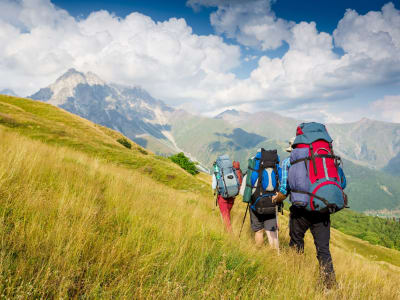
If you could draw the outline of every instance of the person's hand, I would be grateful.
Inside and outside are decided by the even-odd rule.
[[[272,201],[274,204],[278,204],[283,202],[286,198],[287,196],[281,193],[282,192],[278,192],[273,196],[272,197]]]

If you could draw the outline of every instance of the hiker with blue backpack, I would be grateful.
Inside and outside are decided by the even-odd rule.
[[[246,217],[247,209],[250,213],[250,218],[251,228],[255,235],[255,240],[256,246],[261,247],[264,242],[264,231],[268,239],[269,245],[279,251],[278,226],[277,222],[276,205],[272,200],[272,196],[279,191],[279,185],[281,178],[281,170],[279,164],[279,157],[276,150],[266,150],[262,148],[253,158],[249,159],[247,173],[244,178],[241,193],[243,196],[243,202],[249,203],[248,204],[243,223]]]
[[[227,155],[223,155],[218,157],[216,161],[213,165],[214,172],[212,178],[212,188],[214,193],[217,197],[216,204],[219,206],[222,218],[225,224],[225,226],[228,232],[232,233],[232,229],[230,212],[234,204],[235,198],[239,194],[240,187],[242,180],[242,174],[239,162],[232,162]]]
[[[329,247],[330,239],[330,215],[342,209],[347,206],[347,196],[343,191],[346,186],[346,180],[341,166],[341,159],[333,153],[332,140],[323,124],[313,122],[309,123],[303,123],[297,128],[296,137],[291,140],[286,150],[291,156],[282,162],[282,179],[279,191],[273,198],[274,203],[281,203],[289,194],[291,202],[289,224],[290,246],[294,248],[300,253],[304,253],[304,237],[306,232],[309,228],[313,236],[320,268],[321,278],[326,288],[330,289],[337,286],[332,259]]]

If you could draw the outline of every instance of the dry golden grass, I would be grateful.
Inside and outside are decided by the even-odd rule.
[[[70,149],[46,145],[0,129],[0,295],[5,298],[88,298],[167,299],[171,298],[206,299],[399,299],[400,276],[397,267],[371,261],[347,245],[349,240],[360,241],[335,231],[332,238],[332,252],[340,288],[327,295],[318,285],[318,267],[312,240],[307,236],[305,256],[299,255],[288,248],[287,217],[281,217],[280,237],[282,249],[280,256],[267,246],[261,250],[254,248],[247,223],[241,239],[225,233],[211,195],[207,197],[200,193],[179,191],[157,182],[137,171],[96,159]],[[245,205],[237,201],[233,213],[233,224],[236,235],[240,227]]]

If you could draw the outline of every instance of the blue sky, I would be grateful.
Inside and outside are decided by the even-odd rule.
[[[85,1],[65,0],[0,0],[0,67],[0,76],[5,79],[0,85],[0,89],[11,88],[21,95],[27,95],[52,82],[70,67],[85,71],[91,71],[108,81],[132,85],[141,85],[156,97],[170,104],[197,113],[212,115],[229,108],[234,108],[249,111],[272,110],[301,119],[317,119],[329,122],[348,122],[367,117],[400,123],[400,1],[353,1],[237,0],[189,0],[181,1],[89,0]]]
[[[77,18],[87,17],[91,12],[101,10],[106,10],[120,17],[125,17],[129,14],[135,11],[140,12],[151,17],[154,21],[166,21],[172,17],[179,18],[184,18],[195,34],[204,35],[215,34],[215,30],[210,23],[210,14],[216,10],[216,7],[203,7],[199,10],[195,11],[186,4],[187,0],[169,0],[171,1],[159,0],[87,0],[83,1],[77,0],[54,0],[53,3],[58,6],[65,9],[73,16]],[[346,10],[350,8],[355,10],[361,14],[365,14],[371,11],[378,11],[389,1],[385,0],[355,0],[351,1],[341,0],[333,1],[309,0],[305,1],[291,0],[282,0],[273,2],[272,7],[277,17],[298,22],[304,21],[309,22],[316,22],[317,30],[331,33],[336,29],[338,22],[343,16]],[[250,55],[256,55],[260,56],[266,54],[271,57],[281,57],[288,49],[287,43],[278,49],[267,51],[258,51],[254,49],[247,49],[243,46],[244,53]],[[252,62],[237,69],[238,75],[244,77],[248,75],[249,71],[255,68],[256,64]],[[236,42],[223,36],[228,43],[234,43]],[[394,2],[395,6],[399,9],[399,3]],[[337,53],[342,53],[341,49],[337,49]]]
[[[75,17],[87,17],[91,12],[99,10],[106,10],[116,14],[117,16],[124,17],[134,11],[140,12],[151,17],[157,21],[165,21],[172,17],[180,18],[184,18],[193,29],[196,34],[213,34],[214,30],[210,24],[209,17],[210,13],[217,8],[203,7],[196,13],[191,7],[186,6],[186,0],[172,0],[168,1],[162,0],[82,0],[54,0],[53,3],[58,6],[65,9]],[[356,10],[359,14],[364,14],[370,11],[378,11],[389,1],[377,0],[354,0],[350,1],[342,0],[331,1],[323,0],[309,0],[305,1],[291,0],[279,0],[271,5],[276,15],[281,18],[298,22],[305,21],[309,22],[313,21],[317,23],[318,30],[332,33],[336,27],[338,22],[343,16],[346,9],[350,8]],[[398,9],[399,7],[399,2],[393,2]]]
[[[125,17],[134,11],[142,13],[149,16],[156,21],[166,21],[172,17],[179,18],[184,18],[193,29],[196,34],[203,35],[211,34],[214,32],[209,20],[209,13],[215,9],[209,8],[205,8],[198,12],[194,12],[192,8],[186,6],[186,1],[173,0],[169,1],[157,0],[127,0],[123,1],[119,0],[99,0],[87,0],[83,1],[75,0],[56,0],[58,1],[51,1],[56,5],[67,10],[72,15],[76,17],[87,17],[91,12],[99,10],[106,10],[113,13],[121,17]]]

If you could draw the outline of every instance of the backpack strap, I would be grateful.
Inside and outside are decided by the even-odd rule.
[[[334,159],[340,161],[341,161],[341,158],[339,156],[328,154],[315,154],[313,155],[314,159],[317,158],[329,158]],[[298,159],[292,162],[291,161],[291,165],[293,165],[300,162],[305,161],[305,162],[309,160],[313,160],[313,158],[311,157],[308,157],[304,158]]]
[[[225,189],[225,192],[227,192],[227,189],[225,180],[223,168],[220,168],[222,175],[221,173],[222,177],[222,181],[224,185]]]
[[[279,177],[277,164],[275,164],[274,172],[275,172],[276,185],[274,191],[275,193],[279,191],[279,186],[280,184]]]
[[[217,164],[216,161],[213,164],[213,168],[214,172],[213,172],[216,182],[216,190],[215,205],[217,208],[218,204],[218,197],[219,193],[218,184],[218,180],[217,175],[216,168],[215,168]]]
[[[335,211],[335,209],[336,205],[333,205],[328,202],[325,198],[321,197],[309,192],[294,190],[291,191],[291,192],[303,194],[309,195],[311,197],[316,198],[320,200],[327,206],[330,213],[336,212]]]
[[[317,171],[315,158],[314,151],[312,144],[310,144],[310,148],[311,160],[313,164],[314,172],[315,176],[317,176]]]
[[[264,169],[264,163],[265,153],[265,149],[263,148],[261,148],[261,153],[259,160],[259,166],[258,170],[256,170],[258,174],[258,180],[255,193],[257,195],[262,196],[262,173]]]

